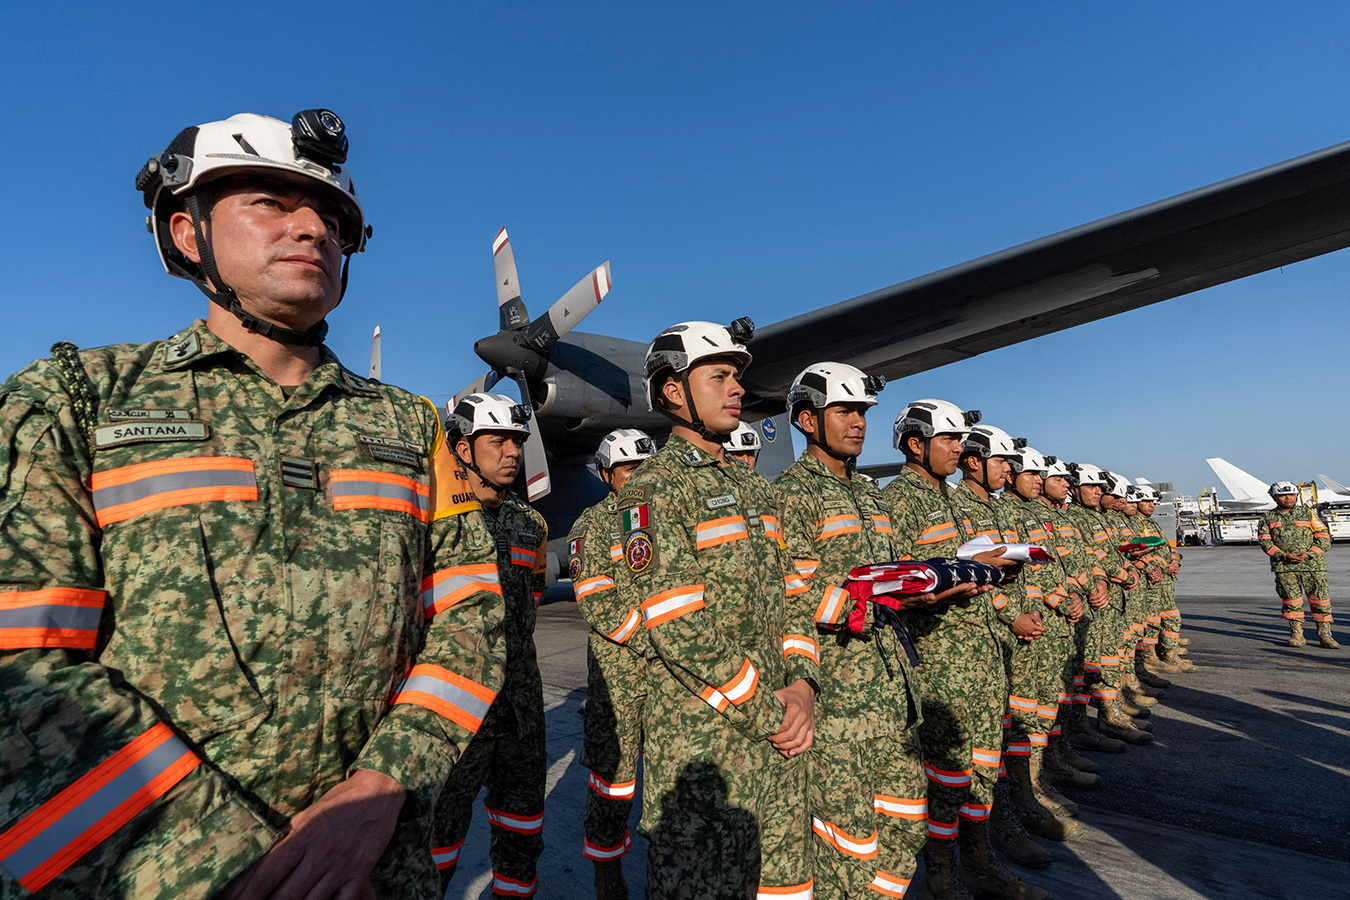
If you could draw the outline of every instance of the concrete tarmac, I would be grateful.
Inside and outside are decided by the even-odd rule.
[[[1055,864],[1042,872],[1013,868],[1019,875],[1052,891],[1057,900],[1251,900],[1332,900],[1350,897],[1350,627],[1333,626],[1344,650],[1319,649],[1308,621],[1309,647],[1284,647],[1287,632],[1265,556],[1256,546],[1187,548],[1176,595],[1196,672],[1178,676],[1153,714],[1155,743],[1120,755],[1097,754],[1104,781],[1101,790],[1068,792],[1079,802],[1086,836],[1066,845],[1049,845]],[[550,769],[538,897],[575,900],[593,895],[591,864],[580,855],[587,774],[579,764],[583,724],[578,713],[585,694],[585,629],[565,582],[554,588],[540,612],[536,639],[545,687]],[[458,873],[445,898],[488,898],[491,882],[487,827],[480,800]],[[1339,617],[1350,601],[1350,545],[1338,544],[1329,555],[1333,607]],[[644,845],[636,834],[637,808],[632,819],[635,845],[624,860],[631,898],[644,896]],[[922,897],[921,873],[907,895]]]

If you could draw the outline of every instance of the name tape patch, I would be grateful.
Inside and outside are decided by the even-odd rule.
[[[165,422],[161,421],[101,426],[94,430],[94,443],[96,448],[101,449],[130,444],[145,442],[197,441],[206,440],[210,434],[210,426],[201,422]]]

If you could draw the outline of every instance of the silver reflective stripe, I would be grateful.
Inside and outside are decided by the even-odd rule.
[[[490,704],[468,692],[438,678],[424,675],[413,675],[406,680],[400,692],[415,691],[435,696],[460,709],[480,721],[484,718],[488,711]]]
[[[235,486],[256,487],[256,480],[253,472],[228,469],[220,469],[149,476],[129,483],[97,489],[92,493],[95,510],[100,510],[167,492],[194,488]]]
[[[70,844],[138,791],[142,789],[189,751],[179,739],[171,736],[111,781],[30,838],[26,842],[0,861],[0,869],[17,882]]]
[[[101,605],[97,607],[76,606],[52,604],[21,607],[9,610],[0,610],[0,629],[13,628],[30,628],[96,630],[99,626],[103,610]]]
[[[471,584],[487,584],[500,585],[500,580],[497,571],[485,573],[453,576],[442,581],[427,590],[423,591],[423,598],[424,608],[428,609],[435,606],[441,599]]]
[[[409,503],[423,512],[430,512],[430,500],[407,486],[374,481],[346,480],[332,482],[333,497],[372,496]]]

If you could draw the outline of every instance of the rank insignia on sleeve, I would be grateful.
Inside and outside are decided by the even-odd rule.
[[[639,574],[649,568],[655,560],[655,546],[649,534],[643,531],[634,531],[626,537],[624,544],[624,555],[627,566],[635,574]]]
[[[634,532],[647,527],[650,521],[647,503],[638,506],[622,511],[622,531],[627,532]]]

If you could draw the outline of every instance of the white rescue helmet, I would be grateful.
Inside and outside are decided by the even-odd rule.
[[[1095,465],[1084,463],[1069,463],[1070,478],[1074,486],[1079,487],[1093,485],[1101,487],[1105,489],[1109,484],[1106,472]]]
[[[729,357],[736,361],[742,372],[753,359],[746,346],[754,334],[753,320],[743,317],[726,326],[704,321],[681,322],[662,331],[649,346],[644,362],[644,378],[649,408],[655,410],[660,408],[656,401],[656,377],[668,370],[682,376],[701,360],[717,357]]]
[[[1287,495],[1299,495],[1299,490],[1293,482],[1287,481],[1278,481],[1270,485],[1268,493],[1272,497]]]
[[[1104,472],[1107,482],[1104,488],[1104,493],[1123,498],[1127,498],[1128,490],[1130,483],[1124,476],[1114,472],[1108,471]]]
[[[970,428],[980,421],[980,412],[976,410],[964,411],[950,402],[936,399],[924,399],[910,402],[901,410],[894,424],[893,435],[893,444],[896,449],[904,450],[903,439],[908,434],[917,433],[927,440],[939,434],[956,434],[964,440]]]
[[[1130,502],[1136,502],[1147,501],[1151,499],[1148,492],[1148,489],[1140,485],[1129,485],[1126,490],[1125,499]]]
[[[656,451],[654,440],[643,431],[636,429],[618,429],[607,434],[601,441],[596,453],[596,465],[603,470],[607,470],[616,465],[644,460],[652,456]]]
[[[343,121],[328,109],[299,111],[289,124],[268,116],[245,113],[183,129],[165,150],[145,163],[135,180],[151,213],[146,222],[156,241],[160,259],[168,273],[204,284],[208,279],[201,266],[185,257],[175,248],[168,221],[174,212],[185,211],[185,203],[202,185],[228,175],[246,173],[277,175],[299,182],[334,201],[340,213],[339,242],[345,256],[363,250],[369,234],[351,175],[345,167],[348,144]]]
[[[884,376],[866,374],[856,367],[844,363],[824,362],[809,366],[796,376],[789,389],[786,400],[789,411],[795,410],[798,405],[805,403],[816,409],[823,409],[832,404],[861,403],[870,406],[877,405],[877,395],[884,387],[886,383]]]
[[[1016,454],[1009,457],[1010,466],[1014,475],[1029,472],[1045,476],[1048,468],[1047,458],[1033,448],[1027,446],[1025,439],[1019,438],[1014,440],[1014,445],[1017,449]]]
[[[1073,476],[1070,470],[1069,464],[1051,455],[1043,456],[1045,468],[1042,474],[1045,479],[1057,476],[1061,476],[1066,478],[1072,480]]]
[[[762,442],[758,430],[742,421],[734,432],[728,435],[722,446],[727,452],[740,453],[750,452],[757,453],[762,449]]]
[[[504,395],[488,393],[470,393],[457,403],[452,413],[452,433],[469,438],[480,432],[493,431],[515,433],[527,437],[530,432],[529,422],[533,410]]]
[[[962,442],[962,453],[975,455],[982,459],[988,459],[996,456],[1010,458],[1018,455],[1018,450],[1012,437],[1006,432],[996,427],[982,424],[972,425]]]

